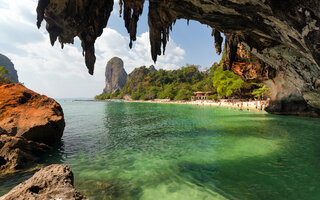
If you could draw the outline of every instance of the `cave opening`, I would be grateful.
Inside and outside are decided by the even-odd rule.
[[[176,68],[179,67],[184,66],[188,64],[200,65],[202,70],[207,69],[211,67],[214,62],[219,62],[221,58],[221,54],[217,54],[214,45],[214,38],[212,34],[212,29],[210,26],[206,25],[194,20],[189,20],[181,18],[175,21],[169,33],[168,37],[169,37],[166,45],[170,46],[174,46],[174,48],[180,47],[185,52],[183,61],[176,63]],[[125,27],[126,23],[124,19],[124,8],[121,9],[115,2],[113,11],[108,22],[107,28],[111,28],[116,30],[120,33],[129,38],[130,34]],[[135,31],[137,36],[138,37],[147,32],[149,38],[150,32],[148,23],[149,1],[144,1],[143,7],[141,15],[139,15],[139,19],[137,22],[137,27]],[[161,55],[156,58],[161,59],[166,59],[167,55],[171,53],[167,48],[165,52],[162,46]],[[134,49],[136,45],[134,40],[133,43],[129,42],[128,45]],[[126,11],[131,13],[130,17],[134,17],[134,10],[130,8],[130,11]],[[223,48],[225,35],[222,33],[223,40],[221,45]],[[163,67],[155,62],[155,67]],[[151,53],[147,56],[151,58]],[[122,12],[120,16],[119,17],[119,12]],[[165,67],[166,70],[171,68]],[[165,39],[162,36],[161,40]]]
[[[268,87],[273,88],[272,101],[278,103],[285,99],[290,103],[302,98],[311,105],[310,111],[318,113],[319,107],[319,102],[314,100],[319,96],[319,51],[317,43],[319,36],[319,4],[315,1],[285,3],[281,4],[270,1],[251,1],[245,4],[233,1],[177,1],[173,0],[167,1],[152,0],[148,1],[119,0],[123,12],[124,24],[130,36],[128,44],[131,48],[139,33],[142,24],[147,27],[143,20],[148,13],[148,28],[150,36],[151,56],[153,61],[157,61],[159,56],[164,54],[170,37],[175,40],[172,29],[177,29],[175,22],[181,18],[195,20],[214,28],[213,34],[216,40],[216,45],[218,52],[222,52],[220,32],[226,33],[226,58],[224,62],[224,70],[231,70],[233,63],[237,61],[237,54],[240,44],[258,59],[261,66],[269,66],[277,72],[272,78],[268,76],[270,70],[263,70],[263,76],[269,78]],[[73,38],[77,36],[80,38],[86,65],[90,74],[93,74],[96,60],[95,49],[96,39],[100,37],[112,13],[112,9],[116,8],[113,0],[94,0],[89,3],[69,5],[59,7],[51,5],[49,1],[40,0],[37,8],[38,18],[38,26],[45,17],[44,12],[51,17],[46,16],[47,29],[50,34],[51,43],[58,39],[61,44],[73,42]],[[78,6],[89,9],[71,10],[71,6]],[[287,12],[283,12],[283,7],[287,7]],[[274,106],[273,113],[278,107]],[[195,41],[190,39],[187,43]],[[290,112],[295,113],[294,108]]]

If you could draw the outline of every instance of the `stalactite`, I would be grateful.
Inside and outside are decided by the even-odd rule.
[[[122,12],[123,0],[119,0],[119,8],[120,6],[119,14],[120,18],[122,16]]]
[[[122,9],[122,4],[123,6],[123,17],[125,22],[125,26],[127,30],[130,35],[130,40],[129,47],[132,48],[132,42],[135,41],[136,41],[137,27],[137,23],[139,19],[139,16],[142,14],[143,10],[144,0],[120,0],[119,2],[121,13]]]
[[[90,74],[93,74],[95,61],[96,60],[95,53],[94,44],[96,40],[102,33],[107,24],[111,12],[113,8],[113,0],[93,0],[89,1],[83,0],[66,0],[61,2],[61,5],[57,6],[56,1],[44,0],[40,0],[37,9],[37,25],[39,29],[44,18],[47,23],[46,28],[49,33],[52,46],[58,38],[62,48],[64,43],[73,43],[75,37],[79,37],[81,41],[86,65]]]
[[[235,34],[227,34],[226,37],[226,50],[227,54],[226,59],[224,62],[223,70],[230,70],[232,67],[233,62],[236,60],[238,45],[239,42],[240,44],[240,36]]]
[[[223,39],[220,32],[213,28],[212,29],[212,34],[210,35],[214,36],[215,41],[214,45],[216,49],[217,54],[219,54],[220,55],[222,51],[222,47]]]
[[[169,40],[169,33],[171,29],[172,31],[172,24],[174,24],[176,19],[170,15],[170,14],[166,8],[162,8],[160,3],[158,2],[149,2],[149,10],[148,19],[149,29],[151,49],[151,53],[153,61],[156,62],[157,60],[157,56],[161,56],[161,45],[163,50],[162,52],[164,55],[166,47],[167,43]]]
[[[205,1],[149,0],[149,6],[148,21],[150,29],[150,38],[152,59],[156,61],[158,55],[164,53],[169,37],[169,32],[176,19],[182,19],[195,20],[214,28],[213,34],[217,53],[221,53],[221,43],[222,39],[219,31],[231,35],[227,42],[228,50],[228,69],[233,62],[234,52],[237,48],[235,35],[240,35],[241,41],[247,45],[250,49],[260,54],[264,53],[265,49],[273,48],[279,45],[283,45],[296,51],[319,68],[320,59],[319,46],[317,41],[319,40],[319,2],[315,0],[310,0],[290,2],[266,1],[253,0],[245,4],[231,0],[220,1],[216,0],[204,2]],[[72,43],[74,38],[78,36],[81,40],[87,67],[92,74],[95,60],[94,53],[94,44],[96,39],[101,35],[103,28],[105,28],[113,6],[113,0],[38,0],[37,15],[37,25],[39,28],[44,18],[47,23],[47,29],[50,35],[50,41],[52,46],[58,38],[62,48],[64,43]],[[126,27],[130,35],[130,42],[129,46],[132,47],[132,42],[136,40],[137,28],[137,23],[142,13],[145,0],[119,0],[120,10],[120,14],[122,12]],[[283,7],[287,8],[288,12],[283,11]],[[285,13],[291,13],[290,17]]]
[[[50,0],[39,0],[38,2],[38,6],[36,10],[37,12],[37,27],[40,28],[41,24],[42,20],[43,22],[45,10],[49,4],[50,2]]]

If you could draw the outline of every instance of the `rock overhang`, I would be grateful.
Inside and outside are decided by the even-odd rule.
[[[320,2],[313,0],[302,1],[295,0],[288,2],[280,2],[273,0],[254,0],[238,1],[230,0],[222,1],[216,0],[212,1],[196,0],[149,0],[148,21],[150,32],[151,54],[154,61],[156,61],[158,56],[164,53],[167,42],[169,38],[169,33],[177,19],[195,20],[210,26],[214,29],[214,35],[216,39],[216,46],[219,52],[221,52],[221,39],[218,34],[221,32],[225,33],[227,37],[226,41],[232,52],[234,44],[242,42],[255,49],[260,52],[267,48],[269,48],[279,45],[284,45],[297,51],[313,63],[319,67],[320,61],[320,45],[319,41],[320,33],[320,8]],[[63,48],[63,43],[73,43],[74,37],[79,37],[82,43],[86,64],[91,75],[95,64],[94,45],[96,38],[100,36],[106,26],[114,5],[113,0],[104,1],[100,0],[85,1],[81,0],[77,1],[67,0],[39,0],[37,11],[38,15],[38,20],[37,24],[39,28],[42,20],[45,19],[47,23],[46,27],[50,35],[50,39],[52,44],[58,39]],[[136,40],[137,24],[139,17],[143,11],[144,0],[120,0],[121,13],[125,22],[125,26],[130,36],[130,42],[129,46],[132,47],[132,42]]]

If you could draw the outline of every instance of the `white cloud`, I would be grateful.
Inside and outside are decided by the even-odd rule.
[[[116,31],[112,29],[106,28],[103,35],[97,41],[96,49],[101,52],[100,56],[104,59],[108,60],[115,56],[117,56],[123,59],[125,64],[126,71],[131,72],[134,68],[145,65],[148,66],[153,65],[157,68],[174,69],[178,68],[182,63],[184,59],[185,51],[180,47],[172,40],[169,41],[166,48],[166,54],[163,56],[159,56],[156,64],[152,61],[150,51],[149,33],[145,32],[138,37],[131,50],[128,46],[129,42],[129,37],[123,36]]]
[[[0,13],[1,13],[0,17],[1,31],[0,30],[1,46],[5,42],[9,42],[12,44],[22,43],[37,42],[37,38],[41,37],[41,32],[38,31],[35,25],[36,21],[36,2],[32,1],[10,0],[11,1],[2,2],[0,8]]]
[[[114,29],[106,28],[102,36],[96,40],[96,54],[97,58],[94,77],[89,75],[85,66],[79,40],[75,40],[75,46],[68,45],[62,50],[58,43],[53,47],[50,46],[49,37],[45,28],[37,29],[36,24],[36,15],[35,11],[37,2],[36,0],[11,0],[4,3],[0,1],[0,27],[6,27],[0,31],[0,52],[11,59],[17,69],[20,81],[25,83],[26,86],[38,92],[49,96],[58,98],[65,97],[92,97],[101,92],[104,86],[104,72],[107,61],[113,57],[118,56],[124,60],[126,71],[130,72],[136,67],[144,65],[148,66],[154,64],[151,58],[149,38],[149,33],[146,32],[138,36],[133,48],[130,50],[128,46],[130,37],[122,35]],[[174,69],[183,64],[185,51],[171,40],[167,45],[166,51],[166,55],[158,57],[156,68]]]

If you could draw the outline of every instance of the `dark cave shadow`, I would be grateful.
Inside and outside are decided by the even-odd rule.
[[[64,145],[63,141],[61,141],[54,143],[51,147],[50,145],[50,150],[42,155],[38,161],[36,162],[42,165],[47,166],[53,164],[62,164],[64,160],[63,158],[64,150]]]

